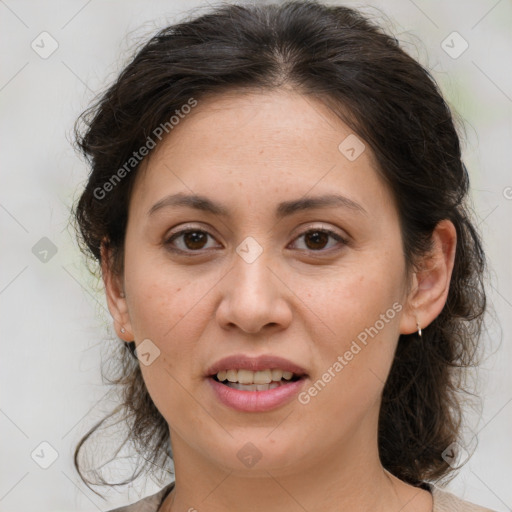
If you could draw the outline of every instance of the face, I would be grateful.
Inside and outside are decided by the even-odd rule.
[[[238,94],[201,100],[151,155],[137,176],[129,208],[122,282],[126,295],[124,325],[138,346],[143,342],[148,364],[141,364],[144,379],[152,399],[169,424],[174,453],[185,452],[237,472],[270,470],[279,475],[349,452],[357,445],[376,446],[380,395],[393,358],[406,299],[406,272],[398,214],[391,194],[379,176],[369,147],[356,146],[353,138],[340,145],[353,132],[318,101],[289,91]],[[210,378],[212,371],[250,369],[259,371],[219,374],[243,382],[278,382],[253,391],[239,390]],[[253,470],[243,459],[253,451],[259,461]],[[292,369],[291,375],[264,371]],[[192,195],[201,196],[205,201],[185,200]],[[233,355],[233,361],[216,363]]]

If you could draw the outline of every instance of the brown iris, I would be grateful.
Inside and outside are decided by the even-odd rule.
[[[308,240],[312,242],[312,246],[309,244],[307,244],[310,249],[317,249],[315,250],[322,249],[328,243],[329,235],[322,231],[312,231],[305,234],[305,240],[308,241]]]
[[[201,249],[205,244],[207,240],[208,234],[200,231],[188,231],[183,234],[183,238],[184,242],[188,249],[194,250]]]

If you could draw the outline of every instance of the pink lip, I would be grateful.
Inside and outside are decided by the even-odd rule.
[[[263,391],[245,391],[232,388],[217,381],[213,378],[219,371],[233,369],[245,369],[255,371],[270,369],[278,369],[291,372],[298,376],[307,377],[305,369],[286,359],[268,354],[257,357],[249,357],[240,353],[221,359],[212,365],[206,372],[206,377],[218,399],[227,406],[239,411],[248,412],[262,412],[274,409],[290,401],[299,391],[304,384],[305,378],[287,382],[274,389]]]
[[[296,381],[291,381],[276,388],[265,391],[248,391],[238,390],[230,387],[217,381],[212,377],[207,379],[218,399],[227,406],[239,411],[248,412],[262,412],[274,409],[290,401],[299,391],[304,384],[304,377]]]
[[[218,361],[206,370],[206,378],[216,374],[220,371],[232,369],[245,369],[255,371],[270,369],[280,369],[284,371],[289,371],[300,376],[305,375],[306,371],[301,367],[295,364],[290,361],[280,357],[271,355],[264,355],[257,357],[251,357],[240,354],[237,354],[224,358]]]

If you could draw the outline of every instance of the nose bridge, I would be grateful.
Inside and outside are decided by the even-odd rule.
[[[291,316],[288,306],[282,295],[283,291],[280,286],[280,281],[273,275],[270,251],[266,251],[254,238],[248,237],[237,247],[230,279],[227,283],[217,315],[218,321],[225,325],[236,325],[246,332],[257,332],[268,324],[285,326],[290,320]]]
[[[268,300],[274,290],[275,284],[272,280],[272,274],[269,269],[270,263],[270,251],[264,249],[262,245],[253,237],[247,237],[236,249],[237,254],[234,261],[235,287],[239,293],[236,295],[242,295],[237,298],[243,300],[244,293],[248,299],[255,298]]]

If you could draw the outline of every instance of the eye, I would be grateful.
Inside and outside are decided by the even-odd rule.
[[[164,243],[171,251],[181,253],[198,253],[203,250],[213,248],[208,246],[208,238],[215,239],[210,233],[201,229],[191,228],[182,230],[171,235]],[[318,252],[328,251],[338,244],[347,245],[348,243],[343,237],[331,230],[317,228],[307,230],[294,240],[304,239],[303,247],[298,247],[299,250]],[[329,239],[331,239],[331,243],[329,245]]]
[[[308,230],[298,237],[296,240],[304,239],[305,247],[299,248],[301,250],[310,250],[318,252],[323,251],[327,251],[337,244],[335,243],[328,246],[329,239],[331,239],[346,246],[347,242],[343,237],[330,230],[317,228]]]
[[[165,245],[169,246],[170,250],[178,252],[197,252],[209,248],[207,244],[209,237],[213,239],[212,235],[205,231],[200,229],[185,229],[174,234],[165,241]]]

